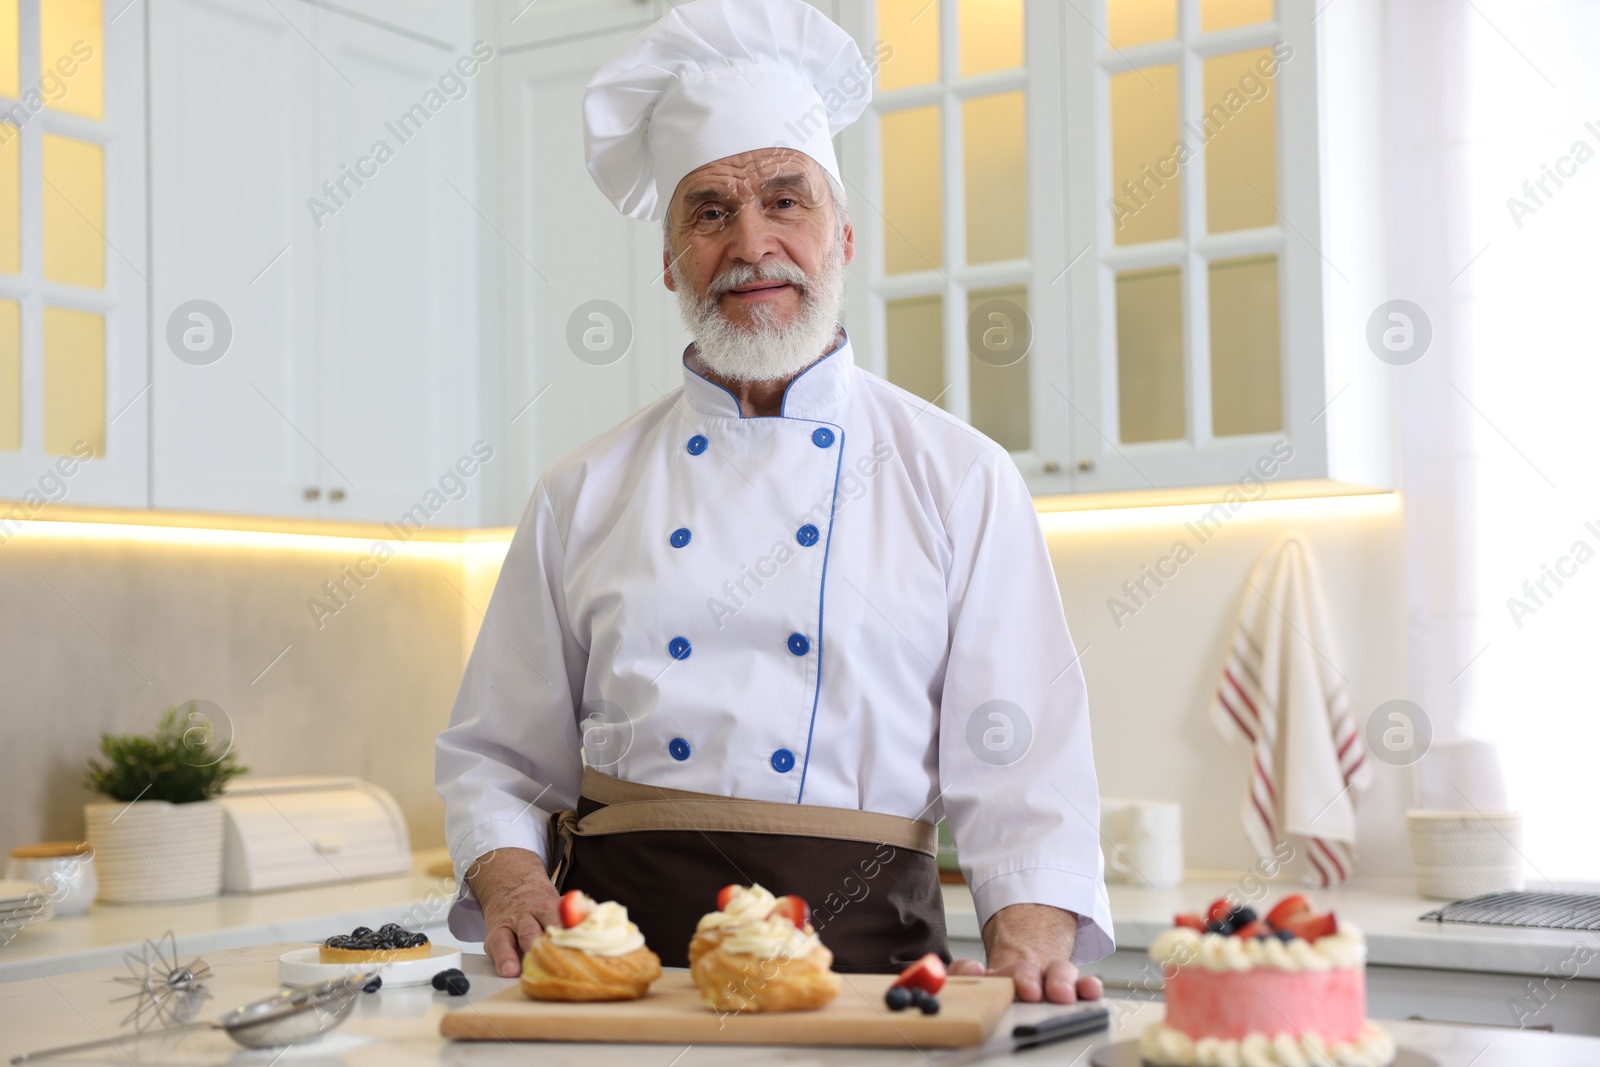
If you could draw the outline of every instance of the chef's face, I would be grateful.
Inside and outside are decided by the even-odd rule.
[[[803,278],[818,277],[839,242],[845,264],[853,258],[853,232],[847,219],[839,218],[823,169],[806,154],[784,149],[765,149],[727,157],[694,170],[679,183],[669,210],[663,263],[665,286],[675,292],[686,283],[699,302],[712,301],[729,324],[748,328],[759,324],[788,325],[801,315]]]

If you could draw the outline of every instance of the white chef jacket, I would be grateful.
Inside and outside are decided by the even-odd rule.
[[[539,480],[509,548],[447,728],[437,739],[436,777],[458,875],[487,850],[516,846],[546,856],[548,813],[576,806],[583,762],[626,780],[733,797],[840,807],[949,823],[980,922],[1014,902],[1054,905],[1080,915],[1074,961],[1091,963],[1114,949],[1098,834],[1099,817],[1086,691],[1035,508],[1006,450],[943,410],[855,365],[848,337],[788,385],[778,417],[743,417],[736,395],[700,374],[692,350],[685,358],[683,386],[555,462]],[[1032,738],[1022,757],[979,758],[980,739],[994,707],[1020,709]],[[484,937],[483,920],[465,885],[451,911],[451,929],[466,940]]]

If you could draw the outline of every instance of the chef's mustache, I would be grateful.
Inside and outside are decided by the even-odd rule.
[[[793,264],[780,261],[774,261],[763,266],[756,266],[746,263],[737,263],[729,267],[715,277],[708,286],[707,299],[714,302],[732,289],[758,282],[784,281],[797,287],[802,298],[807,296],[811,282],[809,276],[802,270]]]

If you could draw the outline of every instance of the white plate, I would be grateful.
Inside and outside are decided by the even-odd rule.
[[[462,957],[459,948],[430,943],[431,955],[424,958],[372,964],[353,963],[345,964],[324,964],[319,962],[319,946],[315,945],[286,953],[279,958],[278,973],[280,981],[289,986],[309,986],[346,974],[375,968],[383,979],[383,987],[429,985],[435,974],[443,970],[460,967]]]

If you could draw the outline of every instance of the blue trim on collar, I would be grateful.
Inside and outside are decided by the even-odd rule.
[[[780,417],[787,417],[786,412],[787,401],[794,384],[812,370],[821,365],[838,353],[848,341],[848,337],[840,330],[841,338],[837,344],[822,357],[806,367],[800,372],[788,383],[780,400]]]
[[[735,409],[740,419],[747,418],[743,415],[742,404],[737,396],[725,386],[706,377],[689,366],[685,357],[683,361],[683,368],[708,384],[720,389],[732,399]],[[684,357],[688,355],[686,349]]]

